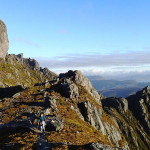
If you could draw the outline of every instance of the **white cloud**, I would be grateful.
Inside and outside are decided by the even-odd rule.
[[[128,69],[128,67],[123,69],[118,69],[117,71],[117,68],[114,69],[110,67],[102,68],[96,68],[98,67],[94,68],[88,67],[84,68],[81,67],[77,68],[66,68],[54,69],[48,68],[53,71],[57,74],[63,73],[68,71],[69,70],[81,70],[84,75],[89,76],[101,76],[106,79],[124,80],[135,80],[141,82],[150,81],[150,72],[149,68],[147,68],[143,69],[143,70],[137,67],[137,69],[132,68]]]
[[[150,52],[129,52],[127,53],[119,53],[103,55],[101,54],[89,54],[91,55],[72,54],[64,56],[61,56],[53,58],[38,58],[38,60],[41,66],[45,67],[46,66],[47,67],[58,74],[70,70],[80,70],[86,75],[99,75],[109,79],[119,79],[117,80],[133,79],[141,81],[145,81],[149,80],[150,74],[150,60],[149,55],[150,57]]]
[[[149,55],[150,57],[150,52],[131,52],[129,53],[119,53],[103,55],[101,54],[82,55],[80,54],[72,54],[64,56],[60,56],[53,58],[38,58],[39,61],[42,66],[47,66],[50,68],[55,68],[74,67],[101,67],[120,66],[134,66],[150,64],[150,60]]]

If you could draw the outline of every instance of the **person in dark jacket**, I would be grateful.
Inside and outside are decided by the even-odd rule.
[[[43,113],[41,113],[41,116],[39,120],[38,121],[38,127],[40,125],[41,132],[45,132],[46,120],[46,119]]]

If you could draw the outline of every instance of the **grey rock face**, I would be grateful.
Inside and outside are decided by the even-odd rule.
[[[150,106],[150,87],[145,87],[143,90],[138,92],[134,95],[128,97],[127,99],[129,104],[129,108],[133,113],[137,120],[139,120],[139,121],[144,128],[147,133],[150,133],[150,112],[149,114]]]
[[[120,113],[126,113],[128,109],[128,101],[124,98],[120,98],[110,97],[112,98],[107,98],[102,100],[102,105],[108,107],[114,108]]]
[[[144,149],[149,149],[149,142],[150,144],[149,137],[149,119],[147,118],[150,118],[149,111],[150,107],[150,88],[148,87],[147,87],[142,90],[138,92],[134,95],[127,97],[126,99],[122,98],[107,98],[102,100],[102,105],[104,110],[107,114],[112,116],[116,121],[114,122],[116,126],[119,126],[117,132],[112,126],[110,129],[110,124],[106,123],[104,123],[105,128],[107,131],[107,133],[111,133],[111,135],[115,138],[112,138],[113,142],[117,144],[118,139],[122,137],[116,132],[122,133],[124,137],[123,141],[125,141],[124,148],[125,149],[135,149],[139,150],[143,148]],[[107,137],[109,138],[108,134]],[[110,131],[108,130],[111,129]]]
[[[92,104],[88,101],[85,102],[79,102],[78,105],[80,111],[85,121],[89,122],[90,124],[100,131],[105,135],[107,136],[110,141],[111,142],[112,142],[117,146],[119,146],[119,142],[122,138],[120,133],[122,132],[119,129],[118,123],[113,120],[112,120],[116,126],[115,128],[114,126],[109,124],[108,122],[104,122],[102,118],[102,112],[100,108],[98,111],[94,104]]]
[[[16,54],[11,54],[7,55],[6,59],[7,61],[8,62],[13,65],[14,65],[14,62],[16,62],[23,65],[23,54],[21,53],[22,54],[14,55]]]
[[[30,59],[24,59],[23,62],[28,65],[28,67],[35,71],[40,71],[41,72],[41,76],[44,75],[45,77],[51,79],[49,80],[53,80],[57,78],[57,75],[49,70],[48,68],[41,68],[38,62],[34,59],[28,58]]]
[[[86,88],[86,89],[96,101],[100,104],[101,103],[101,99],[104,97],[98,93],[94,88],[88,78],[83,75],[80,71],[76,71],[75,70],[74,75],[75,73],[74,80],[76,83],[81,85]]]
[[[65,78],[63,82],[60,83],[60,87],[62,91],[62,94],[68,98],[77,98],[79,95],[78,91],[78,87],[69,79],[67,79]]]
[[[111,141],[112,140],[114,144],[115,142],[115,145],[119,146],[119,142],[121,139],[121,134],[119,133],[122,133],[118,131],[119,129],[120,128],[116,129],[113,125],[111,125],[107,122],[103,124],[105,125],[104,126],[106,130],[106,134],[109,140]]]
[[[31,69],[34,70],[38,70],[39,71],[40,70],[40,66],[38,62],[34,59],[28,58],[30,59],[27,59],[23,60],[27,63],[25,64],[28,64]]]
[[[21,53],[17,55],[20,60],[20,61],[23,66],[23,53]]]
[[[49,70],[48,68],[42,68],[44,69],[40,68],[40,70],[44,75],[45,76],[49,78],[50,76],[52,80],[53,78],[53,80],[57,78],[57,75]]]
[[[77,71],[73,71],[71,70],[69,71],[68,72],[64,74],[60,74],[59,76],[60,80],[62,78],[72,78],[73,81],[77,84],[79,84],[85,88],[96,101],[100,104],[101,104],[101,99],[104,97],[96,91],[89,80],[88,79],[88,78],[84,76],[81,72],[82,71],[75,70]]]
[[[84,120],[84,118],[81,113],[79,109],[77,108],[79,107],[73,107],[75,106],[71,105],[71,109],[78,115],[80,119]]]
[[[90,146],[90,150],[114,150],[102,144],[98,143],[91,143]]]
[[[6,25],[4,24],[5,23],[0,20],[0,58],[3,58],[4,59],[8,53],[9,43],[7,33]]]
[[[57,117],[51,117],[47,116],[47,130],[54,131],[61,131],[63,129],[64,125],[64,121],[61,119]]]
[[[97,109],[94,104],[90,105],[92,104],[88,101],[84,102],[80,102],[78,105],[79,109],[81,113],[84,118],[84,120],[88,122],[97,129],[101,131],[105,136],[106,132],[106,131],[102,122],[102,113],[100,109],[97,111]]]
[[[49,113],[50,108],[51,109],[53,113],[57,111],[57,102],[55,98],[53,97],[46,96],[45,99],[45,107],[49,109],[46,109],[47,113],[44,114],[46,115],[50,114]]]

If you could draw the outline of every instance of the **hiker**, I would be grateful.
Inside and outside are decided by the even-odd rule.
[[[41,113],[41,116],[39,120],[38,121],[38,127],[40,124],[41,132],[45,132],[46,120],[46,119],[43,113]]]

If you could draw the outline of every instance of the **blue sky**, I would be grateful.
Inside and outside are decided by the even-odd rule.
[[[128,79],[132,74],[140,75],[143,73],[148,73],[150,64],[149,58],[150,44],[150,0],[19,0],[0,0],[0,19],[4,21],[7,26],[9,40],[10,42],[9,49],[9,53],[24,53],[24,57],[36,58],[43,67],[47,67],[53,71],[58,73],[72,69],[79,69],[87,75],[100,75],[117,78],[123,73],[127,77],[122,79]]]

